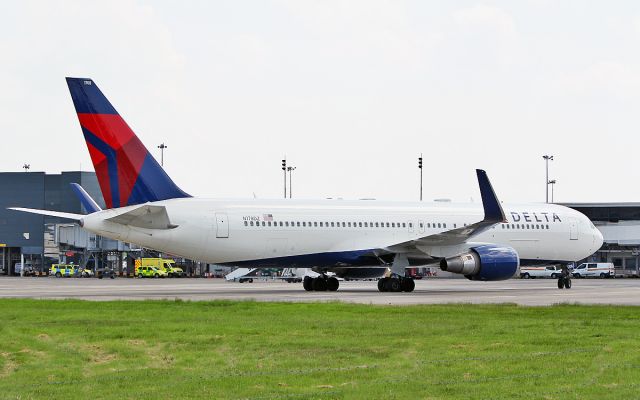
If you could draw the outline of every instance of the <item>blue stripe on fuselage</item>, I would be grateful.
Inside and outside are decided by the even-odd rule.
[[[355,250],[353,251],[319,253],[281,257],[269,258],[235,262],[228,262],[222,264],[237,266],[266,267],[290,267],[305,268],[318,267],[323,268],[357,266],[374,266],[379,267],[381,262],[373,255],[373,250]]]

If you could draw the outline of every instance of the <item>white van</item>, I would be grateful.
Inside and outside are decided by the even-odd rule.
[[[535,278],[557,278],[561,276],[562,270],[561,266],[550,266],[520,267],[520,277],[524,279]]]
[[[573,277],[577,278],[590,277],[594,277],[607,278],[615,276],[615,269],[613,263],[582,263],[572,270]]]

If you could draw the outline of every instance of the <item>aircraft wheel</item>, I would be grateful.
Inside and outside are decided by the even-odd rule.
[[[379,279],[377,284],[379,292],[386,292],[386,284],[387,278],[381,278],[382,279]]]
[[[338,279],[334,277],[331,277],[327,279],[327,290],[330,291],[337,291],[339,287],[339,283]]]
[[[313,278],[309,277],[310,276],[305,276],[303,282],[303,288],[307,291],[312,291],[313,289]]]
[[[322,277],[318,277],[313,279],[312,286],[314,291],[326,291],[327,289],[327,281]]]
[[[564,285],[563,278],[559,278],[558,281],[557,286],[558,284],[558,289],[563,289],[564,287]]]
[[[402,280],[402,291],[407,292],[412,292],[415,288],[415,281],[411,278],[406,278]]]
[[[402,290],[400,281],[396,278],[391,278],[386,282],[386,287],[387,291],[394,292],[399,292]]]
[[[567,278],[564,283],[564,285],[566,289],[570,289],[571,287],[571,280]]]

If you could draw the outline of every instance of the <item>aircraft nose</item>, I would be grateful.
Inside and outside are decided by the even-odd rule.
[[[595,250],[596,250],[600,249],[603,244],[603,236],[599,229],[595,228],[594,229],[594,242]]]

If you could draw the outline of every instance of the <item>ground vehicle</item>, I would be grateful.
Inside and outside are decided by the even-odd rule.
[[[14,267],[14,272],[16,275],[31,276],[36,276],[36,272],[34,266],[29,263],[25,263],[24,267],[24,271],[23,272],[23,267],[21,263],[16,263]]]
[[[186,275],[183,270],[175,265],[175,261],[171,259],[153,258],[142,258],[135,261],[135,266],[136,270],[135,274],[138,275],[137,269],[141,266],[152,267],[162,270],[170,277],[182,277]]]
[[[52,264],[48,274],[59,278],[62,277],[72,277],[76,275],[78,271],[78,266],[73,264]]]
[[[94,272],[90,269],[86,268],[80,268],[78,271],[78,276],[83,277],[87,277],[87,278],[95,276]]]
[[[140,278],[146,277],[161,278],[166,278],[168,275],[166,271],[162,269],[151,266],[141,266],[136,269],[136,275]]]
[[[582,263],[576,267],[573,271],[573,275],[575,278],[594,277],[607,278],[615,276],[615,269],[613,263]]]
[[[520,269],[520,277],[524,279],[535,278],[556,278],[560,277],[562,270],[561,266],[552,265],[550,266],[522,267]]]
[[[102,279],[107,277],[113,279],[115,279],[116,275],[115,271],[113,269],[109,268],[101,268],[103,269],[98,269],[97,274],[99,279]]]

